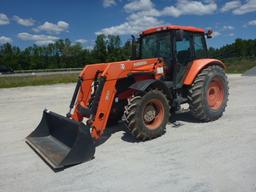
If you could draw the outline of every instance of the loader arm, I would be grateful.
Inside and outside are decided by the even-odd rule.
[[[94,139],[98,139],[103,133],[105,129],[109,116],[114,99],[116,95],[116,84],[118,80],[126,77],[133,74],[144,72],[149,72],[155,74],[154,78],[159,79],[163,74],[163,70],[159,70],[159,68],[162,69],[164,64],[162,60],[157,58],[151,59],[139,60],[108,63],[107,65],[106,63],[91,65],[87,65],[80,74],[82,81],[73,113],[70,115],[73,120],[81,122],[84,118],[84,117],[88,118],[87,123],[92,129],[91,134]],[[98,83],[96,87],[93,85],[97,82]]]

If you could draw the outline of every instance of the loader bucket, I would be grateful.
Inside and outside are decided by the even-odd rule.
[[[26,137],[26,142],[51,166],[55,169],[65,167],[65,166],[77,164],[86,161],[91,160],[94,156],[95,150],[95,146],[93,140],[91,136],[89,127],[82,123],[81,123],[47,110],[44,110],[42,120],[38,126],[30,135]]]

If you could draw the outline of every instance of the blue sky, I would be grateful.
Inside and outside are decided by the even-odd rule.
[[[241,38],[245,39],[256,38],[256,0],[228,0],[224,1],[218,0],[72,0],[0,0],[0,44],[8,42],[23,48],[34,44],[41,45],[46,45],[55,41],[60,38],[68,38],[73,42],[78,42],[82,43],[84,47],[92,47],[97,34],[119,34],[123,40],[127,39],[130,34],[135,34],[145,29],[156,26],[174,24],[201,27],[206,29],[210,28],[214,30],[214,38],[208,41],[209,45],[215,47],[219,47],[225,44],[233,42],[237,38]]]

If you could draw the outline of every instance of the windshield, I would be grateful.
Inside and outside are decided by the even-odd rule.
[[[140,54],[141,59],[148,58],[152,58],[161,57],[165,59],[171,57],[171,52],[172,54],[171,47],[171,41],[170,32],[158,32],[160,33],[156,33],[142,37],[141,41]]]

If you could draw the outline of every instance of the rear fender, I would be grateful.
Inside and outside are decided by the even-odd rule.
[[[185,85],[191,85],[196,77],[200,72],[203,69],[211,65],[217,65],[225,69],[227,69],[226,68],[225,64],[221,61],[216,59],[197,59],[199,60],[194,60],[191,65],[188,71],[185,76],[183,83]]]

